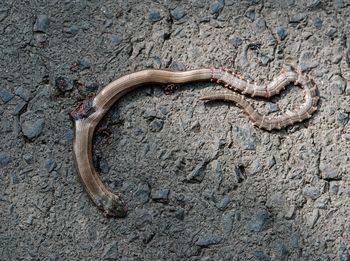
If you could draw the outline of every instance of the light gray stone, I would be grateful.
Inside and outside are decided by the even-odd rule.
[[[33,31],[37,32],[46,33],[48,32],[49,26],[49,19],[47,15],[41,14],[42,15],[38,15],[34,24]]]

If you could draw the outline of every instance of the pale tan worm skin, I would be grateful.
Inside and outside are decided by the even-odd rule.
[[[289,84],[294,83],[299,85],[304,89],[305,95],[305,103],[298,109],[276,117],[270,117],[260,114],[247,102],[243,96],[237,93],[223,93],[213,94],[200,98],[203,100],[219,100],[232,101],[246,113],[254,125],[267,130],[280,129],[308,118],[317,110],[318,97],[316,84],[309,77],[291,70],[282,72],[277,78],[267,85],[257,85],[243,80],[229,70],[224,68],[218,69],[213,68],[211,69],[202,69],[180,72],[175,72],[163,70],[145,70],[129,74],[118,79],[109,84],[94,98],[92,102],[86,102],[80,105],[71,113],[75,126],[75,135],[73,145],[74,160],[77,172],[86,190],[91,198],[98,208],[102,210],[105,216],[116,217],[124,217],[127,213],[127,205],[126,198],[120,193],[112,193],[101,180],[94,166],[92,158],[92,139],[96,126],[113,104],[117,101],[124,95],[141,85],[152,83],[161,84],[179,84],[200,81],[213,81],[222,84],[226,87],[251,96],[259,96],[268,98],[277,94]]]

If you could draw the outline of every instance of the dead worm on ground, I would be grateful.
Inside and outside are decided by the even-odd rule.
[[[75,129],[75,135],[73,145],[74,160],[77,172],[86,190],[97,207],[102,210],[105,216],[118,217],[124,217],[127,213],[127,202],[125,196],[120,193],[112,193],[101,180],[95,169],[92,158],[92,140],[95,129],[99,122],[114,103],[127,93],[142,85],[151,83],[162,84],[180,84],[198,81],[212,81],[238,92],[210,94],[200,98],[203,100],[219,100],[232,101],[246,113],[254,125],[260,128],[268,130],[276,129],[280,129],[311,117],[312,113],[316,111],[319,98],[316,85],[310,77],[294,70],[282,70],[280,75],[268,84],[260,85],[243,80],[239,75],[225,68],[212,68],[210,69],[202,69],[178,72],[163,70],[144,70],[126,75],[112,82],[102,89],[92,101],[87,101],[80,104],[71,114],[74,121]],[[267,116],[259,114],[246,100],[240,93],[254,97],[263,97],[268,98],[277,94],[289,84],[293,83],[298,85],[305,91],[305,101],[299,108],[293,111],[288,111],[281,115],[277,116]]]

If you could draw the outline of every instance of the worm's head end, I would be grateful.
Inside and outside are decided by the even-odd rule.
[[[126,201],[126,199],[122,194],[118,193],[119,194],[111,194],[105,202],[102,207],[103,215],[106,217],[116,217],[121,218],[126,216],[127,214],[128,209]]]

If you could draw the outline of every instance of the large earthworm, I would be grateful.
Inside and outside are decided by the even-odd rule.
[[[272,117],[259,114],[246,100],[243,95],[235,92],[231,93],[225,93],[211,94],[200,98],[203,100],[221,100],[232,101],[246,113],[254,125],[267,130],[280,129],[308,118],[317,110],[318,97],[316,84],[308,76],[293,70],[285,70],[276,78],[268,84],[264,85],[257,85],[244,80],[236,74],[229,70],[224,68],[217,69],[212,67],[211,69],[202,69],[178,72],[163,70],[144,70],[126,75],[112,82],[102,89],[92,101],[87,101],[79,105],[71,114],[74,121],[75,129],[75,135],[73,145],[74,160],[77,172],[86,190],[97,207],[102,210],[105,216],[120,217],[126,216],[127,212],[127,202],[124,195],[120,193],[112,193],[101,180],[95,169],[92,158],[92,140],[95,129],[99,122],[114,103],[127,93],[142,85],[151,83],[162,84],[178,84],[199,81],[213,81],[223,85],[228,88],[246,95],[264,97],[268,98],[277,94],[289,84],[294,83],[304,89],[305,95],[305,102],[296,110],[286,112],[280,116]]]

